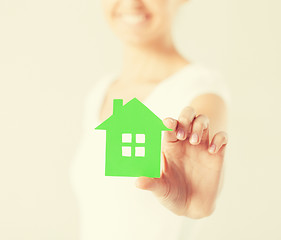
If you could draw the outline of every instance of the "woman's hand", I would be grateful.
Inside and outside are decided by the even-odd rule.
[[[210,215],[213,211],[215,206],[215,202],[220,185],[225,149],[227,142],[227,134],[222,131],[215,134],[209,145],[209,120],[206,115],[197,115],[192,107],[185,107],[177,120],[168,117],[162,121],[168,127],[174,131],[165,131],[162,146],[162,159],[163,167],[160,178],[139,177],[136,182],[136,186],[139,188],[152,191],[158,198],[162,204],[176,214],[182,216],[187,216],[191,218],[201,218]]]

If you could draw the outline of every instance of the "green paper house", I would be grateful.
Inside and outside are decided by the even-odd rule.
[[[142,176],[160,178],[161,149],[161,137],[162,131],[172,131],[165,126],[160,118],[159,118],[141,102],[136,98],[134,98],[123,106],[123,99],[113,99],[113,114],[96,128],[98,130],[106,130],[106,151],[105,172],[105,176],[126,176],[135,177]]]

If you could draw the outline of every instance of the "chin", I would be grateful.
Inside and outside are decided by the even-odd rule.
[[[120,35],[119,33],[118,37],[124,44],[129,45],[142,46],[154,44],[152,43],[155,42],[153,37],[141,36],[137,35]]]
[[[115,29],[114,32],[115,34],[121,41],[122,42],[127,45],[144,46],[150,46],[155,44],[159,44],[159,41],[165,39],[165,35],[155,30],[150,32],[146,31],[142,32],[130,31],[117,31],[117,29]]]

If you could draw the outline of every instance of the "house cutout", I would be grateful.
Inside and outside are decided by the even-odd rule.
[[[113,114],[98,126],[94,129],[101,130],[106,130],[105,176],[121,176],[136,177],[143,176],[156,178],[160,178],[161,152],[161,137],[162,131],[173,131],[164,125],[161,119],[159,118],[141,102],[136,98],[134,98],[124,105],[123,104],[123,99],[113,99]]]

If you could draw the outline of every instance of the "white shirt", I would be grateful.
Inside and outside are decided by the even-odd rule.
[[[108,74],[96,83],[85,99],[85,105],[83,123],[83,135],[80,143],[76,151],[70,170],[70,177],[77,199],[80,212],[80,240],[177,240],[184,239],[188,240],[192,238],[197,220],[193,220],[186,217],[177,216],[161,205],[151,192],[136,188],[134,184],[136,178],[128,177],[108,177],[104,176],[105,154],[105,131],[97,130],[93,129],[100,124],[99,119],[100,108],[109,85],[116,79],[117,74]],[[229,106],[230,102],[230,95],[226,84],[221,80],[217,74],[200,65],[194,64],[189,64],[161,82],[156,87],[143,102],[149,109],[162,119],[166,117],[172,117],[177,119],[182,109],[186,106],[197,96],[206,93],[214,93],[222,97]]]

